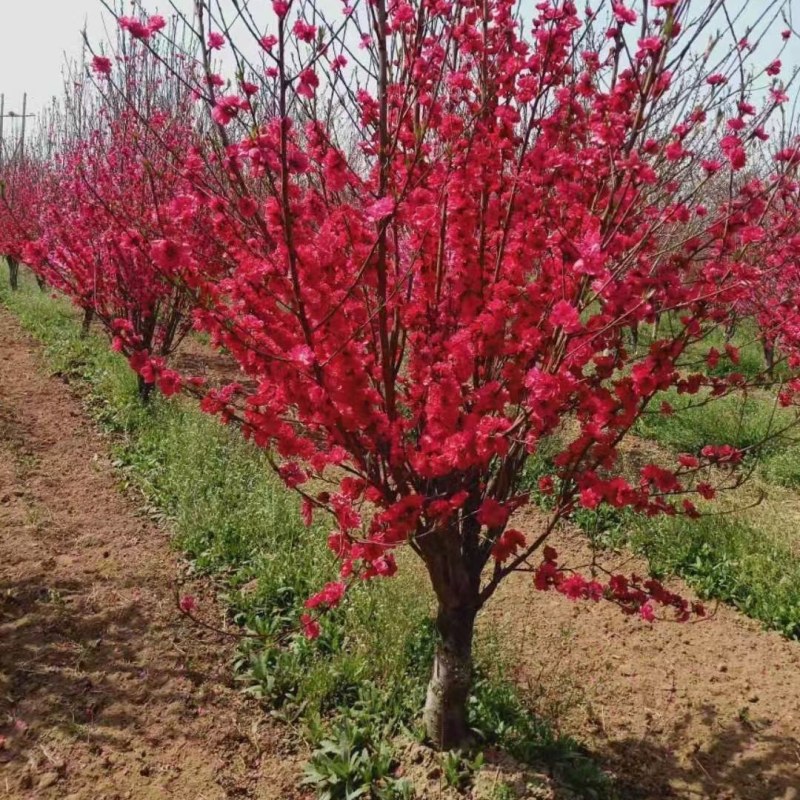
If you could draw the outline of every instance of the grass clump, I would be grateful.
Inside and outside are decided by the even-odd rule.
[[[176,546],[189,558],[193,572],[213,577],[232,621],[257,636],[243,641],[233,665],[242,688],[280,718],[297,723],[312,750],[305,781],[322,800],[348,800],[355,797],[377,800],[403,800],[414,796],[410,786],[393,775],[398,763],[393,742],[401,735],[420,737],[418,719],[432,662],[435,634],[430,618],[431,599],[427,584],[414,569],[404,569],[394,579],[353,586],[341,606],[325,616],[320,638],[310,641],[300,632],[298,622],[305,599],[337,575],[337,565],[326,544],[328,530],[324,518],[307,528],[300,517],[297,499],[274,478],[262,452],[185,401],[154,396],[146,409],[138,400],[136,379],[123,359],[98,335],[82,338],[76,312],[66,300],[40,292],[30,276],[24,273],[20,292],[9,292],[0,274],[0,299],[44,346],[49,367],[68,381],[78,383],[93,417],[113,436],[116,465],[127,483],[143,493],[152,516],[170,523]],[[522,760],[549,764],[564,785],[586,787],[590,797],[613,797],[608,779],[571,739],[556,736],[545,722],[531,715],[512,683],[481,673],[469,708],[480,742],[501,745]]]
[[[759,394],[738,395],[734,394],[704,402],[705,396],[680,394],[674,389],[659,394],[652,402],[649,410],[636,423],[635,432],[639,435],[681,452],[697,452],[704,446],[729,444],[740,449],[757,450],[760,455],[770,455],[781,451],[791,440],[787,434],[779,432],[792,424],[794,418],[791,412],[776,407],[775,399]],[[673,414],[666,415],[658,411],[663,401],[673,408]]]
[[[800,488],[800,445],[795,441],[790,441],[782,448],[770,454],[761,461],[759,468],[761,476],[770,483],[792,489]]]
[[[651,570],[656,576],[677,575],[683,577],[702,597],[718,599],[733,605],[744,613],[789,638],[800,639],[800,564],[787,546],[755,528],[747,521],[728,516],[707,516],[696,520],[679,517],[661,517],[642,521],[630,529],[629,540],[634,549],[647,557]]]

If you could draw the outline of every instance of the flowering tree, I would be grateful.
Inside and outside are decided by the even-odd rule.
[[[179,227],[184,248],[198,225],[193,198],[184,194],[187,151],[195,133],[187,92],[164,67],[161,54],[128,47],[119,57],[116,72],[111,58],[95,55],[91,68],[100,82],[95,89],[80,84],[79,101],[51,115],[49,125],[59,147],[50,156],[37,213],[40,235],[27,241],[25,259],[51,286],[67,295],[85,312],[84,325],[96,317],[112,338],[115,348],[125,354],[139,373],[139,394],[146,399],[155,381],[167,395],[178,390],[178,375],[166,368],[165,362],[191,327],[192,293],[177,272],[177,257],[170,242]]]
[[[760,64],[757,46],[762,32],[779,20],[779,4],[767,2],[758,26],[741,39],[723,1],[647,0],[632,7],[620,0],[581,14],[571,0],[542,0],[530,20],[509,0],[370,0],[329,16],[314,2],[275,0],[267,32],[241,0],[229,25],[223,4],[197,0],[198,61],[172,67],[208,107],[214,124],[184,155],[180,187],[166,185],[154,202],[129,205],[117,182],[98,177],[92,213],[135,221],[136,240],[117,229],[108,248],[134,260],[133,274],[149,274],[150,264],[192,291],[196,323],[235,358],[252,381],[207,393],[203,408],[241,421],[247,435],[267,451],[283,481],[302,495],[305,519],[324,509],[336,521],[328,543],[341,562],[341,578],[310,599],[303,624],[311,637],[319,631],[318,614],[340,602],[350,582],[395,574],[394,550],[405,544],[423,561],[436,597],[439,640],[425,708],[427,735],[439,747],[457,746],[468,736],[466,712],[475,617],[507,575],[530,571],[535,588],[593,601],[605,598],[650,621],[658,607],[673,608],[679,620],[702,611],[654,581],[568,567],[546,542],[560,520],[576,508],[607,503],[649,514],[698,514],[691,497],[732,485],[744,453],[726,445],[680,455],[672,467],[650,464],[634,476],[622,472],[617,451],[637,420],[669,388],[707,400],[750,386],[743,375],[708,376],[701,368],[708,358],[739,359],[735,347],[713,357],[706,340],[754,288],[798,253],[760,261],[747,256],[756,246],[771,255],[765,219],[792,226],[796,206],[775,201],[797,192],[798,141],[769,125],[770,114],[788,100],[779,58]],[[563,444],[537,488],[550,499],[539,529],[527,534],[513,526],[513,513],[531,500],[523,478],[526,462],[556,437]],[[142,14],[119,19],[138,47],[154,50],[165,33],[164,20]],[[740,182],[755,140],[778,138],[770,175]],[[164,369],[149,347],[122,336],[135,350],[134,366],[150,381]],[[626,346],[639,324],[666,320],[641,356]],[[47,259],[65,245],[68,226],[48,221]],[[216,55],[226,53],[235,60],[236,77],[226,83]],[[704,52],[696,44],[715,19],[725,24]],[[710,207],[703,194],[712,181],[729,189]],[[131,158],[119,175],[148,183]],[[179,142],[154,137],[155,147],[173,155]],[[111,61],[98,55],[94,69],[108,75]],[[781,397],[791,405],[796,387],[790,381]]]
[[[750,319],[755,323],[754,335],[760,343],[763,352],[766,375],[773,380],[780,380],[775,368],[786,363],[790,375],[797,371],[800,348],[800,224],[800,184],[795,180],[784,185],[765,217],[763,226],[769,233],[769,238],[765,238],[749,251],[748,257],[758,270],[756,280],[737,306],[736,313],[739,318]]]
[[[71,297],[87,314],[86,321],[95,316],[114,338],[114,346],[138,364],[137,359],[155,369],[170,354],[191,326],[191,296],[181,284],[172,283],[160,265],[169,262],[169,249],[164,243],[171,224],[160,217],[163,204],[179,190],[180,175],[174,168],[153,169],[153,160],[148,160],[146,139],[156,130],[162,139],[185,138],[185,132],[175,119],[150,117],[145,125],[128,112],[106,123],[105,131],[94,131],[88,140],[60,155],[45,194],[51,201],[40,210],[41,237],[27,247],[26,258],[50,285]],[[158,371],[162,389],[169,393],[174,389],[171,373]],[[154,379],[140,381],[140,392],[145,398]]]
[[[39,182],[41,177],[36,164],[16,159],[0,170],[0,256],[5,256],[9,269],[10,288],[15,291],[18,287],[19,268],[26,242],[36,235],[36,204],[41,195]]]
[[[709,377],[696,366],[709,332],[725,324],[732,306],[771,269],[746,259],[747,248],[766,240],[763,219],[777,195],[793,190],[798,150],[784,139],[772,175],[734,190],[754,139],[765,138],[769,113],[788,99],[776,59],[753,77],[766,82],[758,107],[741,75],[759,34],[696,54],[693,43],[725,5],[705,3],[695,15],[686,1],[656,0],[635,9],[614,1],[605,17],[563,1],[538,3],[533,21],[520,19],[511,0],[370,3],[329,20],[317,5],[275,1],[273,31],[258,36],[263,64],[253,69],[215,4],[197,3],[204,79],[195,89],[219,127],[203,151],[207,167],[195,197],[214,214],[214,236],[223,242],[227,269],[209,274],[195,261],[192,272],[203,301],[195,319],[253,378],[252,390],[233,385],[205,397],[205,409],[241,418],[248,435],[269,451],[283,480],[302,494],[306,518],[325,508],[337,522],[328,542],[341,561],[341,579],[310,599],[304,625],[312,637],[318,629],[314,613],[339,603],[350,581],[394,574],[394,549],[407,544],[423,560],[438,602],[439,642],[424,715],[429,736],[440,747],[456,746],[467,736],[466,701],[471,679],[471,649],[475,616],[509,573],[530,570],[537,589],[554,589],[572,598],[608,599],[651,620],[658,605],[674,608],[680,620],[701,611],[654,581],[569,570],[546,541],[559,520],[574,508],[604,502],[650,514],[698,514],[689,493],[715,494],[708,474],[725,484],[743,454],[728,446],[681,455],[672,469],[648,464],[636,478],[620,473],[618,445],[662,389],[715,397],[746,387],[744,376]],[[525,462],[557,433],[566,441],[538,488],[549,497],[550,516],[531,537],[509,525],[514,511],[530,500],[522,479]],[[671,322],[640,357],[625,347],[630,330],[663,315]],[[240,66],[236,87],[226,94],[212,66],[213,51],[231,47]],[[729,175],[728,199],[710,210],[703,203],[704,185]],[[149,40],[147,20],[122,20],[135,39]]]

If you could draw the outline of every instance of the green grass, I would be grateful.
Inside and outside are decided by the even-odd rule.
[[[749,520],[726,516],[707,516],[694,521],[683,517],[640,520],[630,527],[628,540],[633,548],[647,557],[652,571],[656,576],[680,575],[704,597],[718,599],[731,604],[744,613],[789,638],[800,639],[800,562],[785,545],[752,525]]]
[[[577,508],[569,518],[598,549],[617,549],[626,546],[647,558],[651,572],[661,577],[679,575],[704,598],[724,601],[789,638],[800,639],[800,562],[797,555],[796,514],[787,505],[798,507],[796,496],[775,486],[791,489],[800,486],[800,447],[794,440],[795,430],[786,435],[768,440],[747,457],[757,467],[752,483],[704,508],[712,514],[695,521],[683,516],[650,518],[604,504],[593,510]],[[654,440],[674,452],[697,452],[706,444],[733,444],[739,447],[754,447],[762,442],[767,432],[791,423],[793,412],[774,408],[774,402],[763,392],[743,398],[730,396],[682,412],[693,399],[674,393],[663,393],[677,411],[674,415],[649,414],[637,423],[637,434]],[[537,494],[538,476],[553,473],[552,456],[558,448],[550,443],[530,459],[526,468],[525,481],[536,500],[546,507],[550,500]],[[763,488],[769,496],[762,504],[743,512],[734,509],[750,506]]]
[[[21,291],[12,294],[0,269],[0,299],[44,345],[49,368],[78,386],[91,413],[112,436],[117,468],[130,486],[142,492],[152,515],[170,525],[176,547],[187,555],[194,572],[212,577],[232,621],[260,637],[244,640],[233,665],[243,690],[255,696],[270,712],[295,724],[312,748],[307,780],[322,799],[342,800],[362,788],[361,797],[382,800],[411,797],[407,785],[393,777],[396,762],[391,742],[400,734],[419,736],[418,719],[436,640],[430,619],[431,595],[421,570],[403,568],[395,579],[354,586],[340,608],[324,617],[321,637],[309,642],[297,628],[304,600],[337,575],[337,566],[325,543],[329,527],[323,518],[307,529],[300,518],[297,497],[286,491],[271,473],[263,453],[185,401],[155,397],[147,409],[137,400],[135,376],[99,333],[82,339],[75,310],[65,301],[40,292],[29,275],[23,273]],[[521,759],[547,767],[582,797],[613,797],[610,781],[573,740],[555,735],[547,723],[530,715],[520,695],[496,667],[481,667],[470,707],[471,720],[482,741],[506,748]]]
[[[582,530],[598,550],[628,547],[647,559],[650,573],[657,577],[680,576],[703,598],[723,601],[788,638],[800,640],[800,563],[786,531],[779,530],[783,520],[776,520],[775,526],[765,524],[769,509],[739,514],[712,514],[693,520],[684,516],[651,518],[637,514],[629,509],[617,509],[603,503],[595,509],[577,509],[569,520]]]
[[[776,406],[775,400],[761,393],[744,396],[737,394],[706,401],[700,394],[692,396],[669,390],[659,394],[650,405],[650,410],[638,420],[635,431],[638,435],[658,442],[677,451],[695,453],[706,445],[729,444],[741,449],[757,450],[761,458],[782,452],[792,441],[793,431],[780,435],[775,435],[794,420],[792,413]],[[662,401],[669,403],[674,411],[670,416],[659,412]]]
[[[690,352],[694,351],[704,360],[710,348],[714,346],[721,355],[719,362],[713,369],[705,365],[705,370],[709,375],[720,376],[737,373],[753,378],[763,374],[766,368],[766,364],[762,347],[758,335],[757,327],[752,320],[740,320],[729,343],[739,351],[739,360],[737,364],[726,356],[726,339],[722,328],[716,328],[700,343],[694,346]]]
[[[800,431],[792,431],[792,441],[787,441],[783,447],[768,453],[761,461],[759,465],[759,471],[764,480],[779,486],[795,489],[800,489],[800,444],[794,439]]]
[[[712,515],[696,520],[677,518],[637,519],[631,516],[626,527],[628,543],[647,557],[651,568],[655,573],[680,575],[704,597],[722,600],[790,638],[800,638],[800,564],[791,540],[792,531],[781,530],[774,523],[767,503],[752,512],[714,515],[715,505],[707,506]],[[670,392],[666,398],[677,411],[673,416],[654,414],[644,417],[637,425],[637,433],[676,451],[696,453],[706,444],[731,444],[740,448],[750,448],[746,459],[756,466],[754,481],[773,493],[770,484],[793,489],[800,487],[800,446],[796,440],[797,428],[769,438],[770,434],[793,425],[795,412],[776,407],[775,400],[763,391],[744,396],[728,396],[698,407],[684,410],[693,400]],[[730,508],[750,503],[743,490],[738,490],[727,501]]]
[[[720,327],[710,330],[702,340],[689,346],[680,360],[682,367],[692,371],[701,369],[710,375],[721,376],[737,373],[753,378],[764,374],[766,367],[763,349],[758,334],[757,326],[752,320],[744,319],[738,322],[733,335],[729,342],[726,338],[724,329]],[[640,326],[637,345],[629,342],[630,351],[641,355],[646,352],[649,345],[653,339],[667,337],[681,328],[683,324],[665,314],[654,337],[653,326],[645,324]],[[713,347],[721,354],[717,365],[712,368],[705,363],[708,352]],[[739,363],[734,363],[726,354],[726,344],[730,344],[739,351]],[[776,374],[785,374],[785,364],[777,364]]]
[[[781,435],[772,435],[792,424],[795,418],[793,412],[776,406],[774,394],[765,390],[752,391],[746,396],[735,394],[700,405],[704,395],[680,395],[673,389],[657,396],[651,404],[652,411],[644,415],[637,424],[635,432],[642,437],[654,440],[672,449],[685,452],[696,452],[705,444],[728,444],[752,450],[751,458],[757,460],[759,473],[768,482],[787,487],[800,487],[800,430],[792,429]],[[739,362],[735,364],[725,356],[726,340],[722,329],[714,330],[703,342],[693,346],[688,355],[689,360],[696,354],[695,369],[701,369],[711,376],[721,376],[736,372],[752,379],[765,374],[765,360],[755,324],[750,320],[740,320],[730,343],[739,350]],[[714,369],[704,363],[705,355],[713,345],[723,355]],[[658,412],[663,400],[667,402],[676,410],[671,417]],[[782,362],[775,368],[776,377],[787,376],[786,364]]]

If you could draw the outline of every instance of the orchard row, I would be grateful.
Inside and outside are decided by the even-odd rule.
[[[309,0],[274,0],[268,20],[256,19],[246,8],[229,24],[218,3],[199,2],[195,18],[169,21],[143,12],[117,18],[119,34],[72,74],[68,100],[54,107],[26,159],[4,165],[0,209],[0,253],[30,266],[43,283],[68,297],[103,329],[139,376],[143,399],[154,385],[167,395],[187,391],[266,450],[276,471],[301,497],[307,522],[322,511],[332,520],[329,545],[341,563],[341,578],[310,598],[301,624],[314,637],[321,612],[340,603],[351,581],[394,574],[396,547],[409,546],[422,559],[437,598],[440,641],[425,714],[429,737],[445,747],[464,740],[474,617],[508,574],[530,570],[535,587],[590,601],[607,599],[648,620],[670,607],[680,620],[703,611],[650,580],[568,568],[546,541],[560,520],[577,507],[615,506],[648,514],[699,515],[697,500],[738,485],[749,454],[729,446],[708,447],[624,475],[618,449],[642,414],[673,412],[659,394],[672,389],[706,403],[735,392],[775,389],[783,406],[796,405],[800,362],[800,141],[787,120],[794,75],[787,75],[778,51],[795,36],[774,1],[742,39],[733,34],[739,18],[719,27],[726,4],[665,0],[582,12],[569,0],[544,0],[531,13],[510,0],[374,0],[333,9]],[[242,369],[242,382],[215,387],[176,370],[171,356],[190,331],[202,331]],[[513,514],[531,499],[521,479],[527,459],[556,434],[566,443],[538,484],[549,516],[535,532],[514,528]],[[738,349],[711,344],[746,320],[763,343],[770,369],[756,376],[737,373]]]

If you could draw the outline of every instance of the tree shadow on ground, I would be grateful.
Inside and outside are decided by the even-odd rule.
[[[620,796],[626,800],[654,800],[658,798],[702,798],[712,800],[791,800],[800,797],[800,743],[792,736],[772,734],[767,730],[770,720],[753,717],[743,709],[738,720],[724,724],[717,718],[713,706],[698,708],[696,714],[716,730],[700,750],[685,735],[693,719],[688,713],[674,726],[667,737],[657,742],[646,738],[633,737],[611,742],[597,754],[617,774]]]
[[[90,592],[77,580],[29,580],[13,583],[0,581],[0,736],[6,738],[1,760],[8,762],[24,757],[40,736],[87,739],[99,747],[113,743],[124,745],[139,723],[135,710],[144,704],[175,708],[176,701],[186,705],[186,693],[178,690],[202,679],[191,672],[177,645],[173,654],[141,651],[142,643],[156,635],[163,641],[169,641],[170,631],[158,631],[152,617],[134,601],[117,597],[112,603],[101,588]]]

